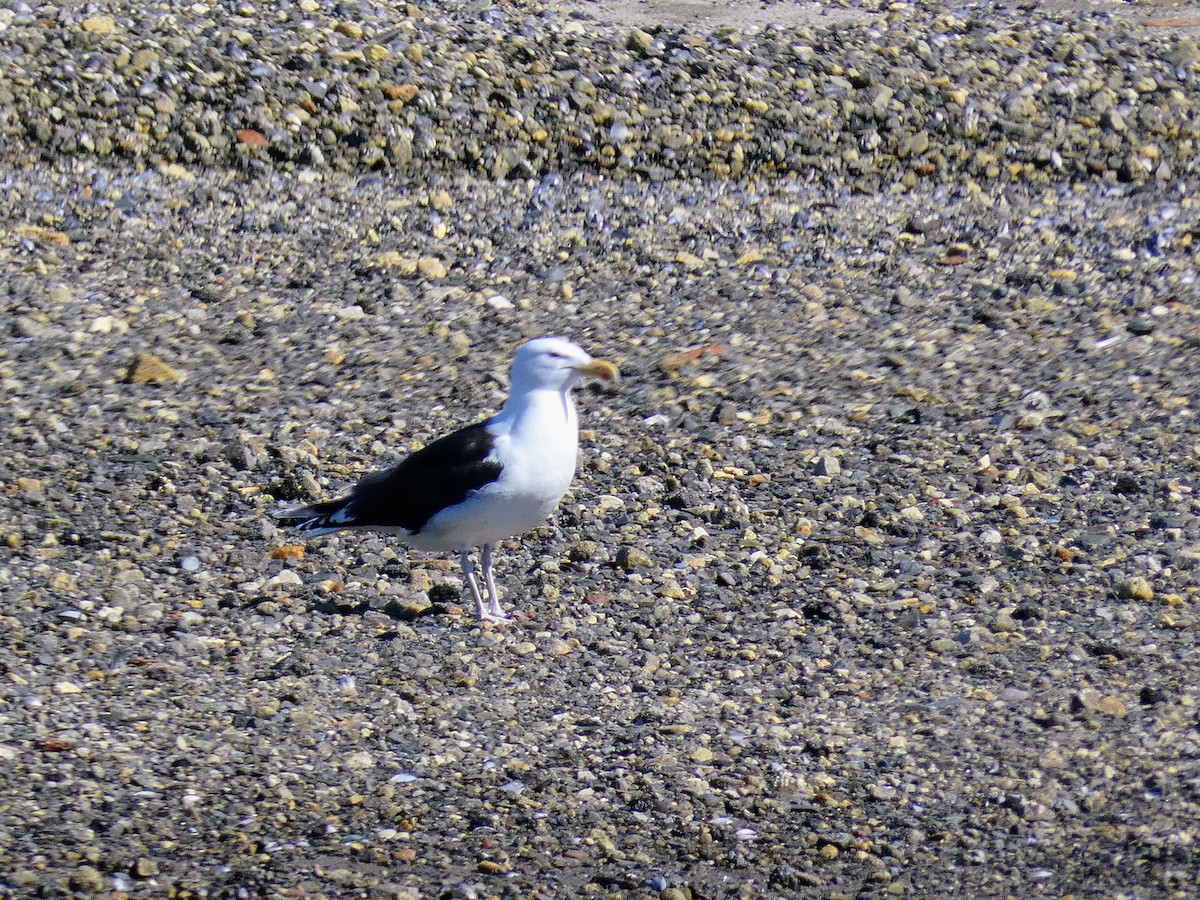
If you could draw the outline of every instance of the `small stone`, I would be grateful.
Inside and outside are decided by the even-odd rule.
[[[1151,334],[1155,329],[1156,325],[1153,319],[1144,315],[1137,315],[1132,318],[1127,327],[1132,334],[1139,336],[1145,336]]]
[[[267,581],[263,588],[270,590],[283,590],[292,587],[302,586],[303,582],[300,576],[294,571],[290,569],[284,569]]]
[[[982,626],[973,626],[962,630],[955,639],[959,644],[966,645],[980,644],[986,642],[991,636],[990,630]]]
[[[343,768],[353,771],[359,771],[372,768],[376,765],[373,755],[367,751],[358,751],[347,756],[343,762]]]
[[[147,353],[139,353],[135,358],[127,371],[125,380],[131,384],[159,384],[178,381],[182,378],[182,374],[177,370],[153,354]]]
[[[633,28],[630,32],[627,39],[627,49],[634,51],[644,51],[651,47],[654,39],[653,36],[639,28]]]
[[[706,764],[713,760],[714,755],[711,749],[704,747],[695,749],[690,755],[691,762],[701,764]]]
[[[737,424],[738,420],[738,412],[737,408],[733,403],[727,402],[723,402],[717,406],[713,413],[712,420],[723,426],[732,426]]]
[[[661,371],[669,374],[695,364],[703,353],[700,349],[693,349],[667,353],[661,356],[658,361],[658,366]]]
[[[424,277],[432,279],[441,279],[446,277],[447,273],[447,268],[438,258],[430,256],[422,257],[417,261],[417,270]]]
[[[1127,713],[1127,709],[1123,701],[1115,695],[1104,696],[1095,688],[1088,688],[1079,692],[1073,699],[1073,703],[1076,709],[1085,709],[1113,717],[1124,717]]]
[[[133,874],[140,878],[150,878],[159,874],[159,867],[156,861],[146,857],[139,857],[136,861],[133,868]]]
[[[54,685],[54,692],[60,695],[70,695],[82,693],[82,688],[70,682],[59,682]]]
[[[409,582],[414,591],[428,593],[434,586],[434,582],[432,577],[428,571],[424,569],[412,569],[409,574]]]
[[[990,629],[995,633],[1004,634],[1012,633],[1018,630],[1016,622],[1010,614],[1004,613],[1000,613],[996,617]]]
[[[574,542],[568,551],[568,559],[574,562],[585,562],[591,559],[595,556],[598,549],[598,545],[595,541],[585,540]]]
[[[258,131],[253,129],[242,129],[237,132],[236,137],[237,142],[244,145],[257,148],[264,148],[269,146],[270,142],[265,135]]]
[[[673,579],[666,579],[661,586],[656,592],[657,595],[668,599],[681,600],[686,598],[686,594],[680,585]]]
[[[17,234],[30,238],[44,245],[62,247],[69,246],[71,242],[69,235],[64,232],[39,226],[24,225],[16,229]]]
[[[122,320],[114,316],[105,315],[95,318],[90,324],[88,329],[90,333],[105,335],[115,332],[119,333],[123,333],[128,330],[128,325]]]
[[[1127,474],[1122,474],[1117,480],[1113,487],[1113,492],[1117,494],[1132,496],[1142,493],[1142,487],[1139,481],[1134,477]]]
[[[103,891],[106,887],[106,881],[104,875],[95,867],[88,865],[84,865],[77,868],[69,877],[69,885],[75,890],[88,893],[97,893]]]
[[[651,568],[654,564],[652,559],[639,549],[631,547],[623,547],[617,552],[615,561],[618,568],[626,571],[630,571],[636,568]]]
[[[49,587],[54,591],[58,593],[68,593],[74,590],[78,584],[78,577],[72,573],[64,571],[58,571],[51,576],[48,582]]]
[[[1134,577],[1119,581],[1116,588],[1117,597],[1121,599],[1132,599],[1144,601],[1152,600],[1154,594],[1153,589],[1149,581],[1142,577]]]
[[[525,656],[536,652],[537,647],[534,643],[526,641],[515,644],[512,648],[513,653],[520,656]]]
[[[405,103],[409,102],[415,98],[419,91],[418,85],[413,84],[402,84],[398,85],[389,85],[383,88],[383,92],[390,100],[399,101]]]
[[[840,475],[841,471],[840,462],[837,457],[830,454],[823,454],[816,459],[814,465],[814,469],[817,475],[821,476],[834,477]]]
[[[160,61],[161,56],[151,48],[141,48],[134,53],[129,64],[131,70],[135,72],[140,72]]]
[[[86,17],[80,24],[83,30],[93,34],[106,35],[113,33],[116,29],[116,24],[115,20],[112,16],[102,15]]]

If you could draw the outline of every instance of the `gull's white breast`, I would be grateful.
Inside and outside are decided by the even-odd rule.
[[[492,543],[532,529],[544,524],[573,480],[578,453],[578,424],[575,409],[569,397],[557,391],[534,392],[512,415],[497,416],[488,426],[493,435],[494,449],[488,458],[499,461],[504,468],[496,481],[473,492],[460,504],[437,513],[412,540],[414,546],[427,549],[451,549]]]

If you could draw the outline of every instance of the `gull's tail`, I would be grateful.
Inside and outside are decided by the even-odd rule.
[[[355,523],[352,516],[348,515],[347,507],[351,498],[345,497],[333,500],[320,502],[306,506],[274,513],[273,517],[279,522],[308,537],[315,537],[354,527]]]

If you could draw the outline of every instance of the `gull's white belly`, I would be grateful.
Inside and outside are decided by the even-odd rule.
[[[526,532],[545,523],[560,499],[562,491],[550,496],[537,496],[506,491],[499,484],[488,486],[475,492],[462,503],[439,513],[431,518],[420,533],[409,538],[409,542],[418,549],[451,550],[491,543]]]

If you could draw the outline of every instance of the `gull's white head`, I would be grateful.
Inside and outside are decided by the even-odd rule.
[[[592,357],[576,344],[561,338],[553,337],[542,337],[525,342],[518,350],[513,361],[511,374],[512,390],[519,391],[538,389],[549,389],[567,391],[582,380],[589,378],[610,382],[618,376],[618,369],[613,363]]]

